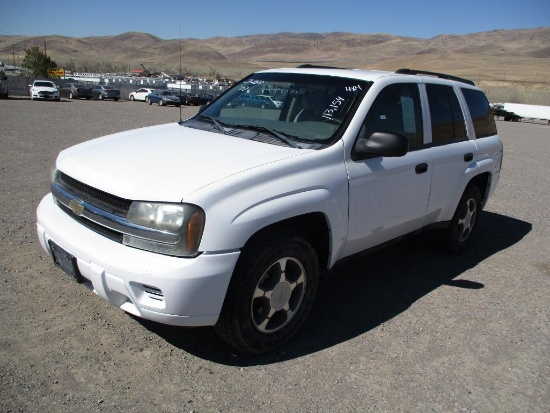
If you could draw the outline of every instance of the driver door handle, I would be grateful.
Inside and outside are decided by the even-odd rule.
[[[428,169],[428,164],[426,163],[420,163],[422,164],[417,164],[415,168],[415,172],[418,174],[420,174],[425,173]]]

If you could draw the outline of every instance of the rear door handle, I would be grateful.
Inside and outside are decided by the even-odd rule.
[[[426,163],[420,163],[422,164],[417,164],[415,168],[415,172],[418,174],[420,174],[425,173],[428,169],[428,164]]]
[[[473,160],[473,153],[468,153],[464,155],[464,160],[465,162],[469,162]]]

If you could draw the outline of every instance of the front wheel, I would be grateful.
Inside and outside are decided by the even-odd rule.
[[[271,230],[251,240],[245,247],[234,271],[226,296],[222,311],[215,328],[219,336],[231,346],[242,352],[261,354],[281,346],[293,337],[305,321],[313,305],[319,282],[319,268],[316,253],[310,243],[296,232],[283,230]]]
[[[472,186],[467,188],[458,204],[457,208],[449,226],[444,235],[444,246],[451,252],[457,253],[467,247],[471,241],[474,233],[478,225],[481,211],[481,194],[477,186]]]
[[[71,91],[69,94],[69,99],[74,99],[74,95]]]

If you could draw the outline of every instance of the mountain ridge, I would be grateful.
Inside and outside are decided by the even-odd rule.
[[[207,73],[239,77],[260,69],[306,63],[326,64],[353,68],[393,70],[403,66],[435,71],[445,71],[456,75],[488,80],[495,79],[530,81],[550,83],[550,75],[547,69],[550,65],[550,27],[541,27],[533,29],[497,30],[460,35],[443,34],[427,39],[393,35],[385,33],[362,34],[343,32],[317,33],[297,33],[287,32],[229,37],[171,39],[165,40],[148,33],[128,32],[110,36],[70,37],[57,35],[43,36],[0,36],[0,57],[6,64],[22,62],[26,48],[36,46],[43,50],[62,67],[94,66],[100,64],[121,71],[140,68],[142,64],[152,71],[178,72],[181,59],[185,72],[200,75]]]

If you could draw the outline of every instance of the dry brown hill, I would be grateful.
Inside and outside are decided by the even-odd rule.
[[[0,36],[0,58],[7,63],[20,63],[25,54],[24,50],[32,46],[46,47],[47,54],[61,66],[84,67],[92,69],[101,65],[121,72],[140,68],[141,63],[151,70],[178,73],[181,55],[184,71],[197,75],[218,74],[226,76],[239,77],[262,68],[285,66],[295,66],[302,63],[309,63],[358,68],[372,68],[394,70],[401,67],[412,67],[426,70],[443,71],[485,82],[517,82],[532,87],[550,89],[550,26],[535,29],[490,31],[465,35],[442,35],[429,39],[424,39],[383,34],[328,33],[286,33],[232,37],[216,37],[205,39],[164,40],[150,34],[133,32],[112,36],[75,38],[54,35],[38,37],[16,36]]]

